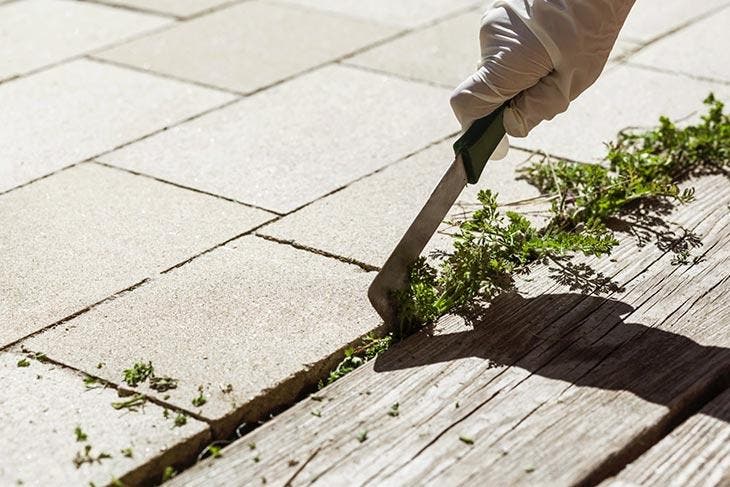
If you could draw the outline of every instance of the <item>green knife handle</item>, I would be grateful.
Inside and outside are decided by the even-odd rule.
[[[488,160],[505,134],[503,123],[503,111],[508,104],[504,104],[488,116],[477,120],[470,127],[454,144],[454,150],[457,156],[461,155],[467,175],[469,185],[477,183]]]

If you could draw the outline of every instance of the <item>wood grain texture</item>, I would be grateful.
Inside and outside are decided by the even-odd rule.
[[[709,176],[693,183],[702,198],[670,215],[670,220],[703,235],[703,260],[690,266],[673,266],[665,245],[637,247],[634,238],[625,238],[611,259],[578,261],[599,274],[592,281],[609,279],[623,287],[623,292],[586,295],[574,292],[567,281],[556,282],[549,267],[538,268],[520,287],[520,294],[503,295],[468,321],[448,316],[437,327],[414,336],[321,392],[325,399],[303,401],[223,451],[223,458],[202,462],[179,477],[172,485],[241,485],[266,480],[268,485],[341,484],[367,485],[538,484],[568,485],[600,482],[665,435],[675,419],[703,397],[730,368],[730,305],[725,295],[730,289],[728,276],[730,225],[728,180]],[[393,404],[399,404],[399,416],[387,415]],[[367,439],[361,443],[356,437],[367,430]]]
[[[653,486],[672,486],[681,487],[730,485],[730,388],[712,401],[697,414],[691,417],[639,458],[628,466],[615,478],[605,481],[604,486],[630,485]]]

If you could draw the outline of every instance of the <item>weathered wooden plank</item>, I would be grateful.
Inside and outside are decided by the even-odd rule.
[[[691,417],[639,458],[630,464],[614,478],[603,482],[603,486],[633,485],[650,486],[672,486],[681,487],[730,485],[730,388],[712,401],[697,414]]]
[[[504,296],[492,304],[471,328],[455,318],[444,320],[434,337],[424,333],[411,338],[375,361],[323,391],[325,401],[304,401],[225,450],[223,459],[203,462],[179,478],[179,485],[204,485],[254,481],[263,477],[275,485],[308,483],[407,484],[499,481],[505,483],[577,483],[612,469],[636,444],[654,439],[687,402],[697,400],[730,361],[726,350],[730,340],[730,310],[722,293],[727,292],[728,182],[721,178],[706,178],[695,184],[702,199],[674,214],[672,220],[705,235],[705,260],[690,267],[670,266],[671,255],[651,246],[640,252],[631,240],[623,243],[613,259],[591,262],[595,267],[626,287],[626,292],[608,298],[575,294],[547,279],[544,268],[520,288],[525,294]],[[387,414],[394,403],[400,404],[398,417]],[[367,429],[369,437],[361,443],[356,436]]]

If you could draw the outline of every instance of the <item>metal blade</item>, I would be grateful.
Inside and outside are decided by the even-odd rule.
[[[370,302],[386,323],[393,323],[396,317],[395,304],[391,297],[393,291],[404,289],[408,286],[408,275],[410,266],[415,262],[453,205],[467,183],[467,176],[461,156],[457,156],[436,187],[422,209],[391,254],[369,288],[368,295]]]

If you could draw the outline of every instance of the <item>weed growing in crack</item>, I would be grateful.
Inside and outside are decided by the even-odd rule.
[[[326,380],[320,382],[319,389],[330,384],[364,364],[389,348],[392,341],[392,336],[380,337],[370,334],[363,338],[360,346],[353,348],[352,347],[345,350],[345,359],[339,364],[337,368],[330,372]],[[315,396],[311,396],[313,400],[317,400]]]
[[[30,352],[27,357],[33,360],[36,360],[42,363],[46,363],[48,362],[48,358],[46,354],[42,352]]]
[[[205,458],[217,459],[223,457],[222,451],[223,447],[230,442],[224,441],[217,441],[219,442],[214,442],[205,447],[201,453],[198,456],[197,460],[200,461]]]
[[[171,466],[167,466],[163,471],[161,482],[165,482],[170,480],[176,476],[178,472]]]
[[[586,281],[601,289],[613,290],[604,276],[586,275],[586,269],[565,267],[566,258],[579,253],[589,256],[605,256],[618,244],[611,226],[621,221],[636,226],[657,227],[674,207],[693,201],[695,194],[694,188],[681,189],[678,184],[694,175],[725,174],[730,166],[730,117],[724,113],[724,105],[710,94],[705,101],[709,111],[698,124],[682,128],[661,116],[658,127],[645,131],[624,131],[609,145],[605,165],[580,163],[544,158],[523,170],[521,176],[542,192],[544,200],[551,202],[548,223],[539,229],[522,215],[512,211],[500,213],[496,195],[490,191],[480,191],[478,199],[481,206],[456,223],[457,231],[453,235],[454,251],[440,255],[437,265],[421,259],[411,269],[409,288],[395,296],[399,310],[398,337],[410,334],[447,313],[466,307],[475,300],[489,301],[499,294],[514,290],[515,276],[527,274],[532,264],[553,262],[569,284],[584,288]],[[691,263],[690,250],[700,244],[698,237],[687,231],[680,235],[664,230],[656,233],[657,245],[675,254],[674,265]]]

